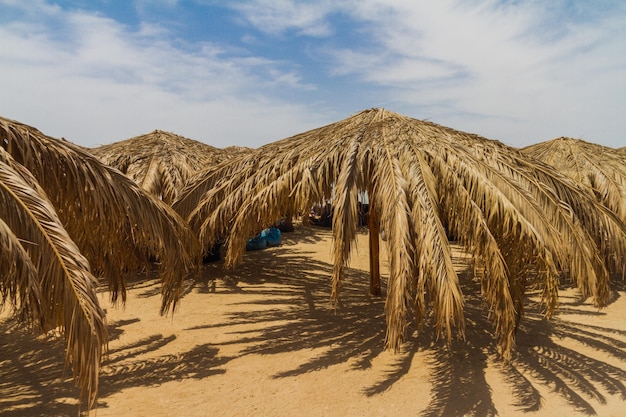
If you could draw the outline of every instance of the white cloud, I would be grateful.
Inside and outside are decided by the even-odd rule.
[[[624,146],[626,141],[621,134],[626,128],[618,109],[626,108],[626,30],[623,23],[626,18],[626,6],[617,2],[523,1],[462,1],[366,0],[329,3],[325,1],[310,2],[255,0],[238,7],[257,28],[281,35],[288,31],[303,35],[314,25],[320,26],[319,36],[327,37],[329,42],[317,49],[333,62],[327,72],[334,77],[357,77],[363,83],[384,92],[379,101],[407,110],[418,109],[422,114],[409,113],[415,117],[428,117],[451,126],[466,129],[520,146],[562,135],[581,137],[615,146]],[[338,13],[350,16],[356,24],[355,30],[363,35],[363,42],[351,45],[331,42],[334,33],[329,17]]]
[[[315,1],[259,0],[228,2],[225,6],[240,13],[240,26],[234,27],[230,42],[242,43],[191,42],[171,33],[155,19],[132,28],[98,14],[62,10],[41,0],[26,3],[14,0],[0,0],[25,15],[20,21],[5,19],[0,27],[0,114],[29,123],[54,136],[63,136],[85,145],[119,140],[158,128],[219,144],[257,145],[349,116],[350,112],[381,105],[412,117],[423,118],[521,146],[563,135],[578,137],[616,147],[625,146],[626,70],[626,3],[606,1],[609,12],[588,2],[554,1],[442,1],[387,0]],[[299,53],[310,61],[300,62],[288,54],[294,40],[307,49]],[[271,40],[284,50],[279,59],[261,52],[272,48]],[[177,8],[177,1],[162,0],[160,8]],[[138,10],[148,8],[144,0],[134,3]]]
[[[227,5],[238,11],[252,25],[262,32],[278,34],[288,30],[293,30],[302,35],[317,37],[323,37],[331,35],[333,31],[332,27],[325,21],[326,15],[336,7],[333,2],[324,0],[313,2],[295,2],[291,0],[254,0],[245,2],[232,2]]]
[[[63,136],[77,143],[88,146],[120,140],[156,129],[170,130],[196,138],[205,138],[216,146],[234,144],[256,146],[281,137],[276,134],[296,134],[296,128],[308,124],[302,119],[307,110],[300,106],[263,99],[268,90],[282,88],[311,89],[292,71],[283,71],[277,63],[265,58],[246,56],[227,56],[221,47],[210,43],[182,45],[170,42],[165,29],[143,24],[136,32],[108,18],[82,12],[59,13],[57,8],[38,3],[29,10],[29,19],[18,23],[10,23],[0,27],[0,71],[3,75],[0,79],[0,114],[27,123],[32,120],[35,127],[53,136]],[[281,114],[280,122],[271,123],[272,114]]]
[[[431,104],[449,103],[441,107],[432,107],[433,114],[424,115],[457,127],[463,127],[519,145],[550,139],[550,135],[604,135],[607,131],[603,126],[614,125],[615,108],[626,108],[626,50],[624,22],[624,8],[595,18],[602,20],[557,21],[564,12],[560,10],[546,10],[541,2],[518,2],[506,3],[493,1],[471,2],[441,1],[435,2],[385,1],[355,3],[354,16],[376,28],[369,33],[376,34],[373,44],[352,52],[339,51],[336,55],[337,74],[355,74],[368,82],[389,88],[389,99],[408,108],[425,108]],[[383,20],[359,8],[373,8],[372,3],[393,8],[393,13],[385,13]],[[614,147],[626,143],[626,138],[617,143],[616,132],[609,132]],[[598,127],[592,129],[591,115]],[[589,140],[603,141],[604,137],[596,137]]]

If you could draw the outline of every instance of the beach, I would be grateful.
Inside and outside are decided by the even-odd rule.
[[[600,311],[565,285],[560,292],[559,314],[546,321],[538,297],[528,299],[511,364],[502,362],[480,293],[480,286],[467,268],[467,258],[457,249],[456,258],[466,300],[466,337],[448,344],[433,331],[433,323],[418,331],[412,323],[400,352],[385,351],[385,278],[388,266],[382,250],[383,298],[370,296],[368,241],[366,231],[359,232],[357,249],[344,275],[338,306],[331,303],[332,242],[330,229],[298,225],[293,233],[284,233],[281,246],[244,254],[244,263],[231,270],[224,270],[222,261],[203,265],[200,279],[186,281],[182,298],[173,315],[160,316],[160,284],[157,276],[140,275],[130,280],[126,305],[112,305],[104,287],[100,293],[100,304],[106,309],[109,331],[108,353],[102,365],[97,406],[90,413],[99,417],[120,416],[434,416],[622,416],[626,397],[626,292],[620,277],[615,286],[610,305]],[[75,416],[78,412],[78,389],[72,384],[71,369],[65,368],[63,342],[34,336],[26,330],[16,328],[5,311],[0,322],[0,416]]]

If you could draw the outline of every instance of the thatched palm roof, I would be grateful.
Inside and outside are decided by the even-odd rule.
[[[348,262],[357,231],[358,194],[367,192],[370,205],[370,236],[374,249],[378,241],[378,228],[385,232],[390,265],[386,299],[387,347],[398,348],[404,338],[411,310],[420,325],[431,308],[437,329],[451,337],[452,327],[457,324],[462,336],[464,323],[464,300],[452,259],[448,235],[456,236],[466,247],[479,267],[484,296],[504,354],[508,355],[513,345],[515,329],[523,312],[523,301],[533,274],[537,274],[536,285],[542,290],[548,316],[556,308],[558,297],[558,278],[561,270],[568,270],[585,296],[592,296],[598,305],[606,303],[609,290],[609,270],[622,266],[625,253],[626,228],[614,215],[596,203],[572,181],[544,164],[534,163],[518,151],[495,141],[380,109],[370,109],[338,122],[263,146],[251,154],[198,174],[173,206],[199,234],[204,248],[226,235],[226,266],[241,262],[246,240],[279,217],[289,213],[307,213],[311,205],[334,194],[333,238],[334,242],[333,299],[338,297],[342,273]]]
[[[163,313],[171,310],[179,299],[184,278],[194,272],[201,252],[197,239],[182,219],[168,206],[146,192],[118,171],[105,165],[76,145],[49,137],[34,128],[8,119],[0,118],[0,256],[0,292],[3,296],[2,303],[8,302],[16,307],[22,319],[34,322],[43,332],[59,327],[67,340],[67,360],[72,363],[75,376],[92,404],[97,391],[98,372],[103,346],[106,342],[105,316],[97,301],[95,289],[98,282],[93,275],[102,275],[109,285],[113,301],[120,296],[125,299],[125,275],[156,258],[159,262],[162,282]]]
[[[530,156],[554,167],[560,172],[568,176],[589,189],[601,203],[617,214],[626,223],[626,159],[624,154],[615,149],[579,139],[562,137],[523,148],[522,152]]]
[[[91,149],[90,152],[106,164],[116,168],[136,182],[144,189],[162,199],[168,204],[172,202],[189,178],[196,172],[218,163],[236,153],[234,150],[224,150],[165,131],[155,130],[153,132]]]

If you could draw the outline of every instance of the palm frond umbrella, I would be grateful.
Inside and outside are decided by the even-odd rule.
[[[2,296],[2,305],[8,304],[14,308],[20,321],[36,326],[41,333],[60,328],[66,339],[66,358],[73,366],[75,378],[82,387],[82,396],[87,396],[91,406],[96,396],[99,364],[107,337],[105,314],[99,305],[96,291],[97,281],[90,272],[89,264],[63,227],[52,204],[33,176],[0,147],[0,272],[0,292]]]
[[[570,177],[577,182],[587,187],[599,201],[619,216],[626,223],[626,157],[616,149],[574,138],[561,137],[523,148],[522,152],[534,158],[554,167],[560,172]]]
[[[195,173],[228,158],[235,151],[227,151],[165,131],[156,130],[147,134],[90,149],[90,152],[106,164],[116,168],[140,185],[141,187],[169,204],[173,201],[188,179]]]
[[[338,299],[342,273],[347,264],[356,238],[359,194],[367,193],[370,206],[371,280],[376,290],[378,230],[385,232],[390,264],[385,308],[387,325],[386,346],[397,350],[405,337],[409,313],[412,309],[419,325],[431,308],[437,330],[450,340],[454,325],[463,336],[464,320],[464,298],[453,264],[448,234],[463,242],[481,272],[482,289],[503,355],[508,358],[514,343],[514,334],[523,312],[523,300],[531,282],[531,271],[538,276],[534,283],[542,290],[548,316],[556,309],[558,298],[558,278],[561,270],[567,270],[585,296],[592,296],[598,306],[605,305],[609,292],[609,270],[624,264],[626,228],[611,212],[595,202],[573,182],[544,164],[534,163],[517,151],[498,142],[380,109],[370,109],[335,123],[266,145],[252,153],[199,174],[182,193],[173,206],[197,231],[205,247],[226,235],[226,267],[242,261],[246,240],[286,213],[308,213],[312,204],[333,193],[333,218],[334,266],[332,274],[332,298]]]
[[[159,260],[162,283],[162,314],[174,308],[180,297],[183,279],[195,271],[201,252],[196,236],[173,209],[149,194],[118,171],[105,165],[76,145],[46,136],[34,128],[11,120],[0,118],[0,142],[4,159],[2,185],[3,198],[0,214],[2,232],[3,300],[17,306],[22,316],[40,322],[43,330],[60,325],[67,341],[67,353],[83,391],[93,404],[97,390],[97,378],[103,343],[105,343],[104,316],[95,298],[93,275],[102,275],[109,285],[112,299],[125,298],[125,274],[147,265],[150,259]],[[11,265],[22,265],[18,276]],[[19,257],[19,264],[14,264],[9,256]]]

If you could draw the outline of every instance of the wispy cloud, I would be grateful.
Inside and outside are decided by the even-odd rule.
[[[354,24],[353,30],[364,34],[360,42],[342,45],[329,41],[318,46],[318,51],[329,59],[327,70],[330,76],[356,77],[366,85],[376,86],[386,96],[381,100],[397,108],[430,112],[423,115],[444,123],[523,145],[561,135],[597,136],[589,140],[603,140],[605,134],[615,147],[621,144],[611,130],[615,128],[616,109],[626,107],[625,73],[626,69],[626,7],[624,3],[605,1],[599,3],[563,1],[546,2],[532,1],[462,1],[446,0],[431,2],[406,0],[340,2],[334,7],[322,0],[315,19],[322,27],[330,26],[332,14],[345,14]],[[298,14],[299,2],[250,1],[240,8],[254,26],[260,22],[252,17],[252,11],[270,3],[271,20],[290,24],[274,26],[274,31],[302,33],[309,23],[297,28],[298,20],[290,20],[289,16]],[[306,9],[315,9],[317,4],[307,3]],[[590,118],[599,126],[591,128]],[[326,30],[329,39],[334,31]],[[277,7],[288,3],[289,7]]]
[[[0,0],[0,114],[33,124],[45,132],[89,145],[118,140],[159,128],[217,144],[257,145],[343,118],[360,109],[381,105],[412,117],[423,118],[521,146],[563,135],[580,137],[614,146],[626,146],[626,125],[622,113],[626,103],[626,3],[607,0],[589,1],[484,0],[474,1],[356,0],[336,1],[244,0],[233,2],[210,0],[149,2],[137,0],[123,10],[99,9],[95,2],[67,8],[44,1]],[[198,15],[191,30],[183,19]],[[217,30],[203,23],[205,17],[220,25]]]
[[[263,32],[276,35],[288,31],[293,31],[300,35],[316,37],[324,37],[332,35],[334,31],[333,27],[326,20],[328,14],[336,8],[336,2],[326,0],[310,2],[295,2],[291,0],[254,0],[256,1],[229,2],[228,6],[238,11],[247,22]]]
[[[72,140],[102,143],[117,140],[157,128],[168,129],[229,144],[233,137],[244,137],[253,145],[257,146],[276,137],[269,127],[261,128],[242,123],[248,116],[251,121],[260,115],[269,118],[274,111],[293,116],[286,127],[274,126],[279,131],[295,133],[295,125],[302,122],[296,105],[267,100],[268,90],[284,88],[309,89],[294,71],[283,71],[281,64],[262,57],[230,55],[219,45],[209,42],[186,44],[184,40],[173,39],[165,28],[145,23],[134,30],[104,16],[78,11],[60,12],[60,8],[37,2],[24,9],[26,13],[21,20],[1,25],[0,29],[1,47],[0,62],[3,76],[0,82],[3,97],[0,105],[5,116],[42,114],[54,119],[46,121],[53,131],[45,133],[65,135],[63,126],[71,126],[76,135]],[[77,115],[82,115],[85,121],[80,129],[75,128]],[[227,125],[221,124],[232,119],[234,123]]]
[[[363,77],[392,87],[395,101],[407,106],[445,101],[450,105],[429,116],[447,121],[453,125],[525,144],[563,134],[580,135],[590,134],[586,118],[590,116],[598,120],[610,118],[612,114],[597,114],[598,99],[613,101],[609,105],[624,105],[624,96],[613,96],[605,84],[607,76],[623,93],[624,54],[618,55],[624,48],[624,33],[615,36],[624,15],[617,19],[610,13],[597,17],[595,21],[560,21],[561,9],[547,10],[538,2],[518,2],[507,4],[492,1],[459,3],[442,1],[426,6],[411,2],[400,4],[389,20],[377,23],[379,34],[377,42],[387,58],[381,65],[370,67]],[[411,73],[422,75],[404,84],[399,91],[395,89],[397,80],[410,79]],[[462,76],[462,83],[450,75],[450,69]],[[424,61],[438,65],[423,65]],[[519,123],[510,123],[514,117]]]

